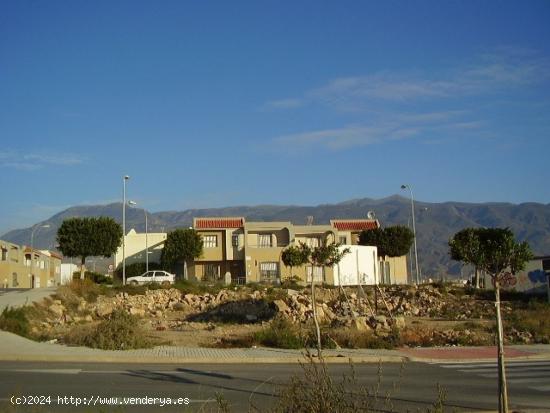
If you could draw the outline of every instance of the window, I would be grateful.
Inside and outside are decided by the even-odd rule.
[[[18,276],[17,273],[13,273],[12,276],[12,287],[16,287],[19,286],[18,280]]]
[[[306,240],[306,245],[307,245],[312,248],[316,248],[320,246],[320,239],[317,237],[307,237]]]
[[[31,265],[31,256],[30,254],[26,254],[25,257],[25,266],[26,266],[30,267]]]
[[[8,252],[7,249],[2,247],[1,254],[1,260],[3,261],[7,261],[7,260],[8,255],[7,257]]]
[[[215,235],[207,235],[203,236],[203,244],[204,248],[216,248],[217,246],[217,236]]]
[[[260,262],[260,280],[264,282],[273,282],[278,280],[279,276],[278,262]]]
[[[238,234],[234,234],[233,236],[232,234],[232,246],[234,247],[238,247],[239,245],[239,236]]]
[[[219,264],[213,264],[209,263],[204,265],[204,278],[208,280],[218,280],[220,276],[220,268]]]
[[[347,243],[346,236],[339,236],[339,243],[343,245],[345,245]]]
[[[272,247],[272,239],[271,234],[258,234],[258,247],[263,248],[267,248]]]
[[[307,272],[307,282],[311,282],[312,278],[312,274],[313,275],[314,281],[317,282],[324,282],[324,267],[320,266],[309,266],[306,268]]]

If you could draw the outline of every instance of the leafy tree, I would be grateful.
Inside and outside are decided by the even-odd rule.
[[[292,277],[292,268],[302,266],[308,262],[308,250],[301,247],[295,246],[291,246],[282,251],[281,259],[285,266],[290,267],[290,277]]]
[[[402,226],[393,226],[389,227],[362,231],[359,236],[359,245],[363,245],[376,246],[378,250],[378,255],[383,257],[387,256],[392,257],[396,257],[406,255],[409,251],[414,240],[414,234],[408,227]]]
[[[479,286],[480,267],[481,268],[484,260],[484,256],[481,252],[481,245],[479,237],[479,228],[466,228],[456,233],[449,242],[450,252],[451,259],[474,265],[475,271],[475,277],[474,284],[477,289]]]
[[[324,241],[319,247],[311,248],[304,244],[299,245],[302,252],[312,266],[323,267],[332,267],[338,264],[342,260],[344,256],[350,252],[349,247],[342,250],[339,249],[340,244],[332,243],[328,243],[326,237]],[[313,311],[313,316],[316,329],[318,354],[321,355],[321,337],[319,324],[317,316],[315,293],[315,281],[312,269],[311,286],[312,303]]]
[[[526,263],[533,256],[529,246],[526,242],[519,243],[515,241],[513,232],[508,228],[470,228],[457,238],[460,240],[465,239],[464,246],[469,244],[470,248],[460,248],[460,241],[450,244],[450,255],[455,259],[460,257],[463,262],[475,265],[480,269],[485,271],[491,276],[495,289],[495,301],[497,324],[498,362],[499,383],[498,387],[499,397],[499,412],[508,412],[507,388],[505,374],[503,344],[503,330],[500,306],[500,282],[507,272],[515,273],[525,268]]]
[[[184,264],[184,276],[187,277],[187,262],[201,256],[203,251],[203,241],[200,235],[193,229],[177,229],[168,233],[161,255],[161,263],[162,267],[173,272],[177,264],[182,263]]]
[[[59,250],[67,257],[80,257],[81,261],[81,279],[84,279],[84,266],[86,258],[90,256],[100,256],[109,257],[114,254],[121,243],[123,234],[121,226],[111,218],[107,217],[86,217],[84,218],[72,218],[64,220],[57,233],[57,242],[59,246]]]

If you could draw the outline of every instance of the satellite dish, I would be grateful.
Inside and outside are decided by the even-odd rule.
[[[368,219],[375,219],[375,212],[373,211],[368,211],[367,215]]]

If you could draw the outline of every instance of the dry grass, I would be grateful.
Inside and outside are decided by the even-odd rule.
[[[76,325],[64,336],[63,341],[68,344],[83,346],[108,350],[125,350],[151,347],[153,343],[146,335],[141,327],[139,319],[123,310],[115,310],[111,315],[109,319],[102,321],[96,324]]]

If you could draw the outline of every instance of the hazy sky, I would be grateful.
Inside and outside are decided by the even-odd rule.
[[[0,207],[0,232],[33,224],[69,206],[113,202],[122,199],[122,175],[129,174],[128,197],[151,211],[250,204],[302,204],[332,203],[359,197],[381,198],[400,192],[401,183],[410,183],[417,199],[427,201],[467,201],[550,202],[550,175],[547,158],[550,149],[550,1],[216,1],[11,1],[0,2],[0,183],[3,188]]]

